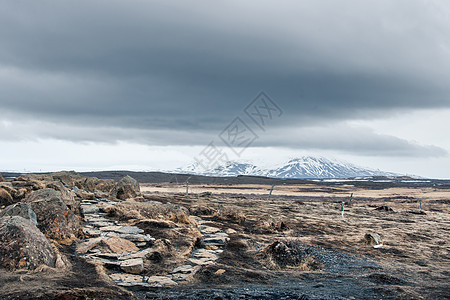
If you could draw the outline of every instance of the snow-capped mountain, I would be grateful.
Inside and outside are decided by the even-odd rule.
[[[197,163],[194,163],[185,168],[178,169],[177,172],[184,173],[200,175],[212,176],[229,177],[241,175],[251,175],[266,176],[266,173],[253,164],[246,163],[242,163],[231,161],[224,164],[211,169],[204,169],[204,167]]]
[[[286,163],[274,169],[267,169],[261,168],[249,163],[242,163],[231,161],[214,168],[206,170],[200,165],[195,163],[187,167],[176,170],[177,172],[182,173],[212,176],[219,176],[228,177],[241,175],[262,176],[276,178],[345,178],[356,177],[379,176],[400,176],[398,174],[360,167],[344,161],[332,160],[323,157],[303,156],[303,157],[292,159]]]
[[[354,177],[377,176],[394,176],[399,174],[390,173],[377,170],[373,170],[357,166],[350,163],[336,160],[331,160],[321,157],[304,156],[304,157],[293,159],[289,161],[284,165],[268,172],[267,176],[277,178],[347,178]]]

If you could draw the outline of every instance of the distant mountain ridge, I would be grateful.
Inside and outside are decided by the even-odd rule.
[[[344,161],[332,160],[323,157],[303,156],[298,158],[292,159],[278,167],[273,169],[267,169],[261,168],[250,163],[242,163],[234,161],[230,161],[215,168],[205,170],[199,163],[194,163],[184,168],[177,169],[176,172],[199,175],[229,177],[242,175],[255,176],[260,176],[276,178],[309,179],[344,178],[378,176],[403,176],[400,174],[370,169],[361,167]]]

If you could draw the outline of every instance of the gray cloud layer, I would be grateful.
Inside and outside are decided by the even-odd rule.
[[[53,137],[71,140],[131,140],[151,144],[203,144],[208,136],[214,135],[245,107],[260,90],[266,90],[286,112],[273,126],[301,128],[361,118],[371,118],[402,110],[450,107],[450,30],[449,5],[444,1],[285,1],[284,5],[268,1],[259,1],[252,4],[235,1],[150,1],[119,1],[33,2],[17,1],[0,4],[0,107],[3,119],[33,125],[22,129],[16,138]],[[361,130],[358,134],[358,145],[348,151],[376,148],[379,153],[413,155],[441,155],[443,150],[435,147],[421,146],[391,137],[383,137]],[[327,134],[319,134],[302,143],[314,148],[344,149],[350,147],[340,139],[326,139]],[[277,136],[279,144],[301,147],[290,142],[291,135]],[[47,129],[47,123],[59,125],[51,133]],[[271,144],[269,136],[260,141],[261,145]],[[11,135],[3,131],[0,138]]]

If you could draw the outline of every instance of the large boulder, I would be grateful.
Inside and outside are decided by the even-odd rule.
[[[0,182],[4,182],[5,180],[1,173],[0,174]]]
[[[30,204],[37,216],[38,226],[41,231],[49,238],[60,240],[75,237],[78,233],[80,228],[80,224],[79,220],[72,210],[66,205],[60,192],[58,192],[52,189],[43,189],[38,191],[33,192],[25,201]]]
[[[37,225],[37,218],[35,213],[32,209],[30,205],[26,203],[19,202],[19,203],[14,204],[7,207],[5,209],[0,212],[0,217],[11,216],[18,216],[22,217],[31,221],[36,225]]]
[[[113,195],[118,199],[123,200],[125,200],[136,197],[136,196],[140,195],[140,188],[139,184],[135,179],[130,176],[126,175],[128,176],[123,177],[117,184],[113,191]]]
[[[71,190],[67,188],[59,181],[53,181],[46,183],[46,188],[52,189],[60,193],[61,198],[68,207],[71,210],[76,214],[80,214],[80,202],[76,200],[74,194]]]
[[[0,218],[0,267],[10,270],[21,269],[34,269],[43,264],[54,268],[57,257],[57,254],[50,243],[42,233],[38,229],[33,222],[19,216],[7,217]]]

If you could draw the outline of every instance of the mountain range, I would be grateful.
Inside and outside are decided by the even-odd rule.
[[[305,156],[292,159],[281,165],[272,169],[261,168],[250,163],[245,163],[234,161],[230,161],[211,169],[204,169],[199,163],[194,163],[186,167],[175,170],[178,173],[211,176],[230,177],[242,175],[255,176],[261,176],[275,178],[312,179],[366,177],[371,176],[403,176],[400,174],[371,169],[358,166],[344,161],[332,160],[323,157]]]

